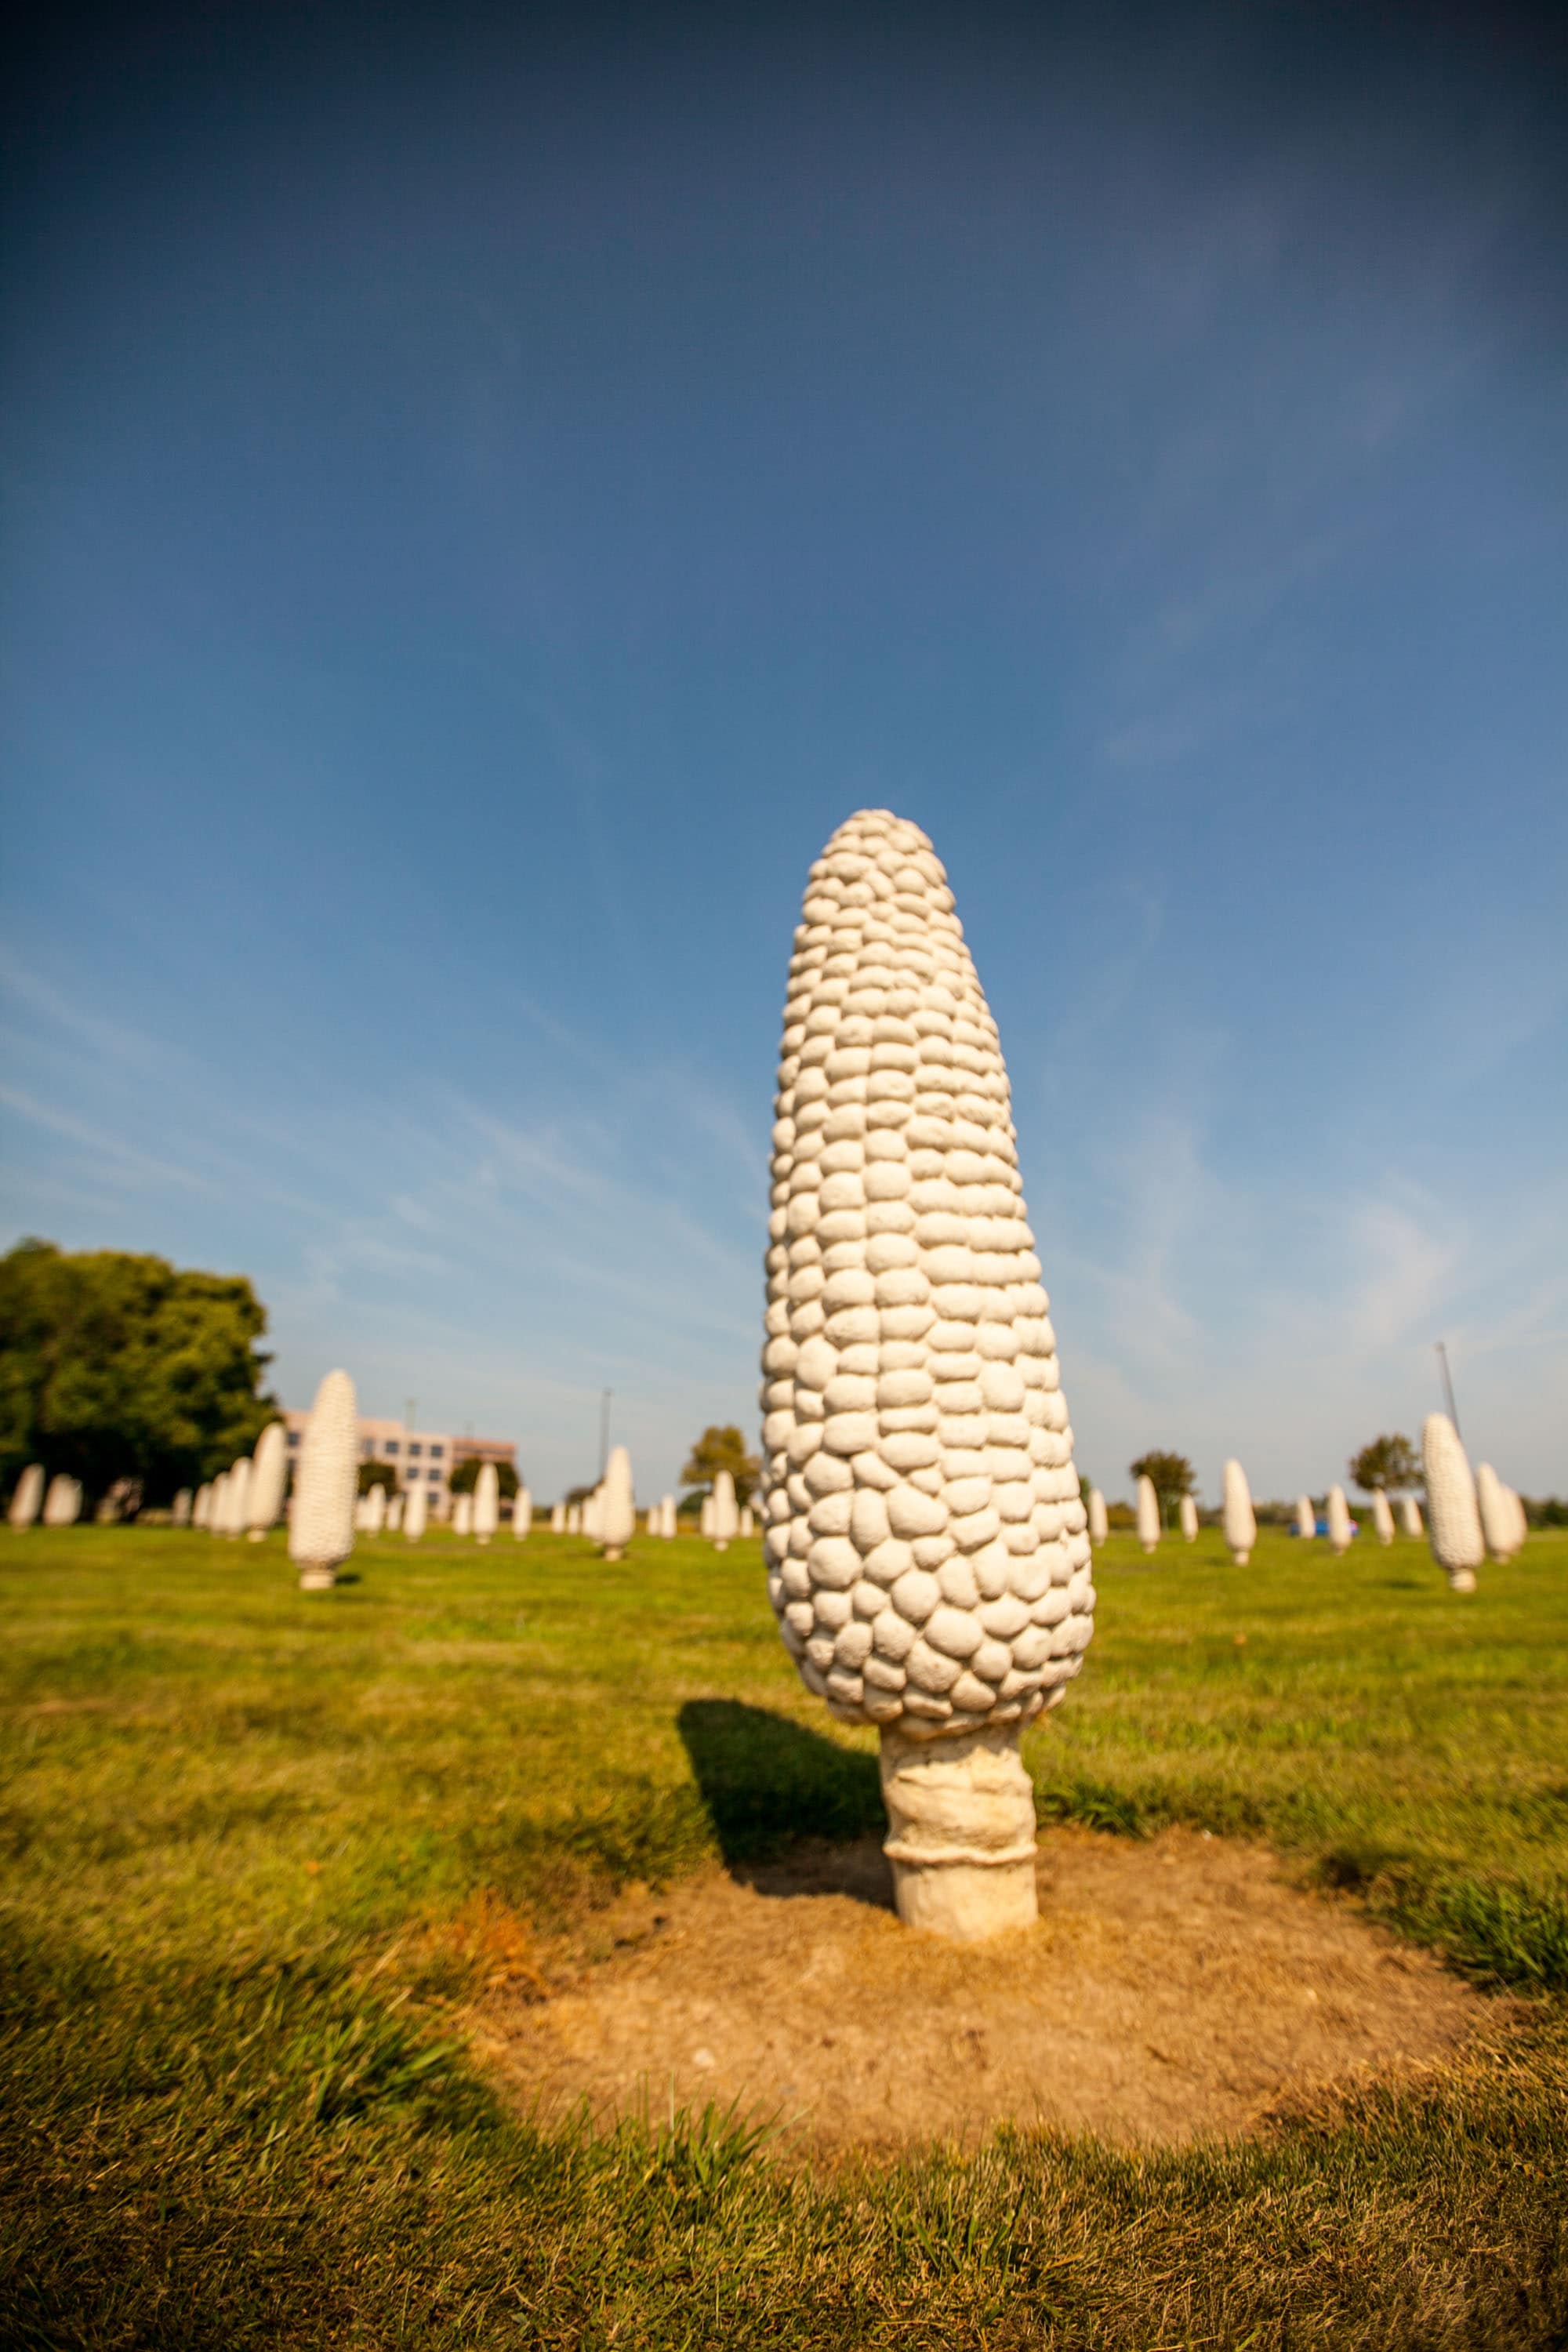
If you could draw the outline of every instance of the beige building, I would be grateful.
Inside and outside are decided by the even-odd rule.
[[[405,1490],[418,1484],[427,1488],[434,1516],[446,1517],[450,1503],[447,1481],[457,1465],[471,1456],[515,1465],[516,1444],[425,1430],[410,1431],[398,1420],[361,1417],[357,1424],[362,1460],[384,1462],[395,1472],[399,1486]],[[297,1460],[310,1415],[300,1411],[284,1413],[289,1463]]]

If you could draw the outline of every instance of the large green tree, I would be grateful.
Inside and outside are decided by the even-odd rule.
[[[0,1258],[0,1480],[8,1486],[29,1460],[79,1477],[93,1497],[124,1476],[142,1480],[146,1502],[163,1503],[181,1486],[194,1486],[249,1451],[276,1407],[259,1385],[269,1357],[258,1349],[267,1316],[247,1278],[177,1269],[161,1257],[107,1251],[68,1255],[48,1242],[28,1238]]]
[[[1154,1488],[1163,1523],[1169,1524],[1181,1497],[1195,1490],[1195,1475],[1190,1460],[1175,1453],[1155,1450],[1142,1455],[1129,1466],[1134,1481],[1147,1475]]]
[[[1408,1490],[1421,1485],[1421,1469],[1409,1438],[1397,1433],[1381,1435],[1362,1449],[1348,1464],[1348,1473],[1353,1486],[1370,1494],[1382,1487],[1385,1492]]]
[[[684,1485],[710,1489],[720,1470],[731,1471],[738,1502],[747,1502],[756,1486],[760,1471],[759,1458],[748,1454],[741,1431],[735,1425],[710,1425],[695,1444],[680,1476]]]

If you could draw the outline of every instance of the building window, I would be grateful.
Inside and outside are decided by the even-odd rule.
[[[395,1440],[385,1440],[384,1444],[384,1453],[388,1458],[395,1456],[399,1454],[399,1442]]]
[[[441,1478],[441,1473],[437,1467],[431,1467],[427,1473],[427,1477],[430,1483],[439,1483]]]
[[[298,1447],[300,1441],[300,1433],[297,1430],[289,1429],[287,1434],[287,1444],[289,1447]]]
[[[444,1448],[440,1443],[432,1443],[430,1450],[432,1459],[438,1459],[443,1455]]]
[[[360,1451],[362,1457],[368,1460],[373,1457],[374,1450],[374,1443],[370,1440],[362,1441]]]
[[[421,1442],[410,1442],[407,1449],[410,1459],[416,1459],[421,1455],[423,1449]]]

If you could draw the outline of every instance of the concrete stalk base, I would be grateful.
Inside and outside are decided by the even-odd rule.
[[[247,1530],[247,1539],[253,1543],[264,1541],[265,1530],[259,1528],[252,1528]]]
[[[308,1591],[331,1590],[335,1583],[335,1570],[333,1566],[307,1565],[301,1568],[299,1580],[300,1590]]]
[[[883,1849],[892,1864],[898,1915],[908,1927],[958,1941],[977,1941],[1031,1924],[1037,1916],[1035,1877],[1036,1828],[1031,1784],[1018,1755],[1016,1726],[996,1726],[946,1738],[915,1739],[892,1726],[882,1729],[880,1755],[881,1784],[890,1828]]]
[[[1452,1591],[1462,1593],[1474,1593],[1477,1589],[1477,1580],[1474,1571],[1467,1567],[1448,1571],[1447,1580]]]

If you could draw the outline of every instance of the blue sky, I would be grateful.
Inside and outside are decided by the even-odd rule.
[[[692,16],[410,23],[321,12],[102,31],[36,56],[9,200],[3,1226],[250,1273],[269,1309],[279,1391],[292,1404],[341,1360],[370,1409],[513,1437],[540,1493],[593,1472],[603,1386],[646,1493],[662,1490],[706,1421],[753,1421],[770,1098],[789,937],[809,859],[853,807],[889,804],[926,826],[945,861],[1002,1035],[1082,1466],[1115,1492],[1146,1444],[1190,1452],[1210,1496],[1233,1450],[1262,1494],[1323,1486],[1355,1445],[1437,1403],[1433,1341],[1448,1339],[1470,1446],[1530,1491],[1568,1491],[1568,954],[1564,197],[1553,70],[1516,28],[1300,11],[1099,10],[1050,20],[865,12],[847,34],[805,12],[745,33]]]

